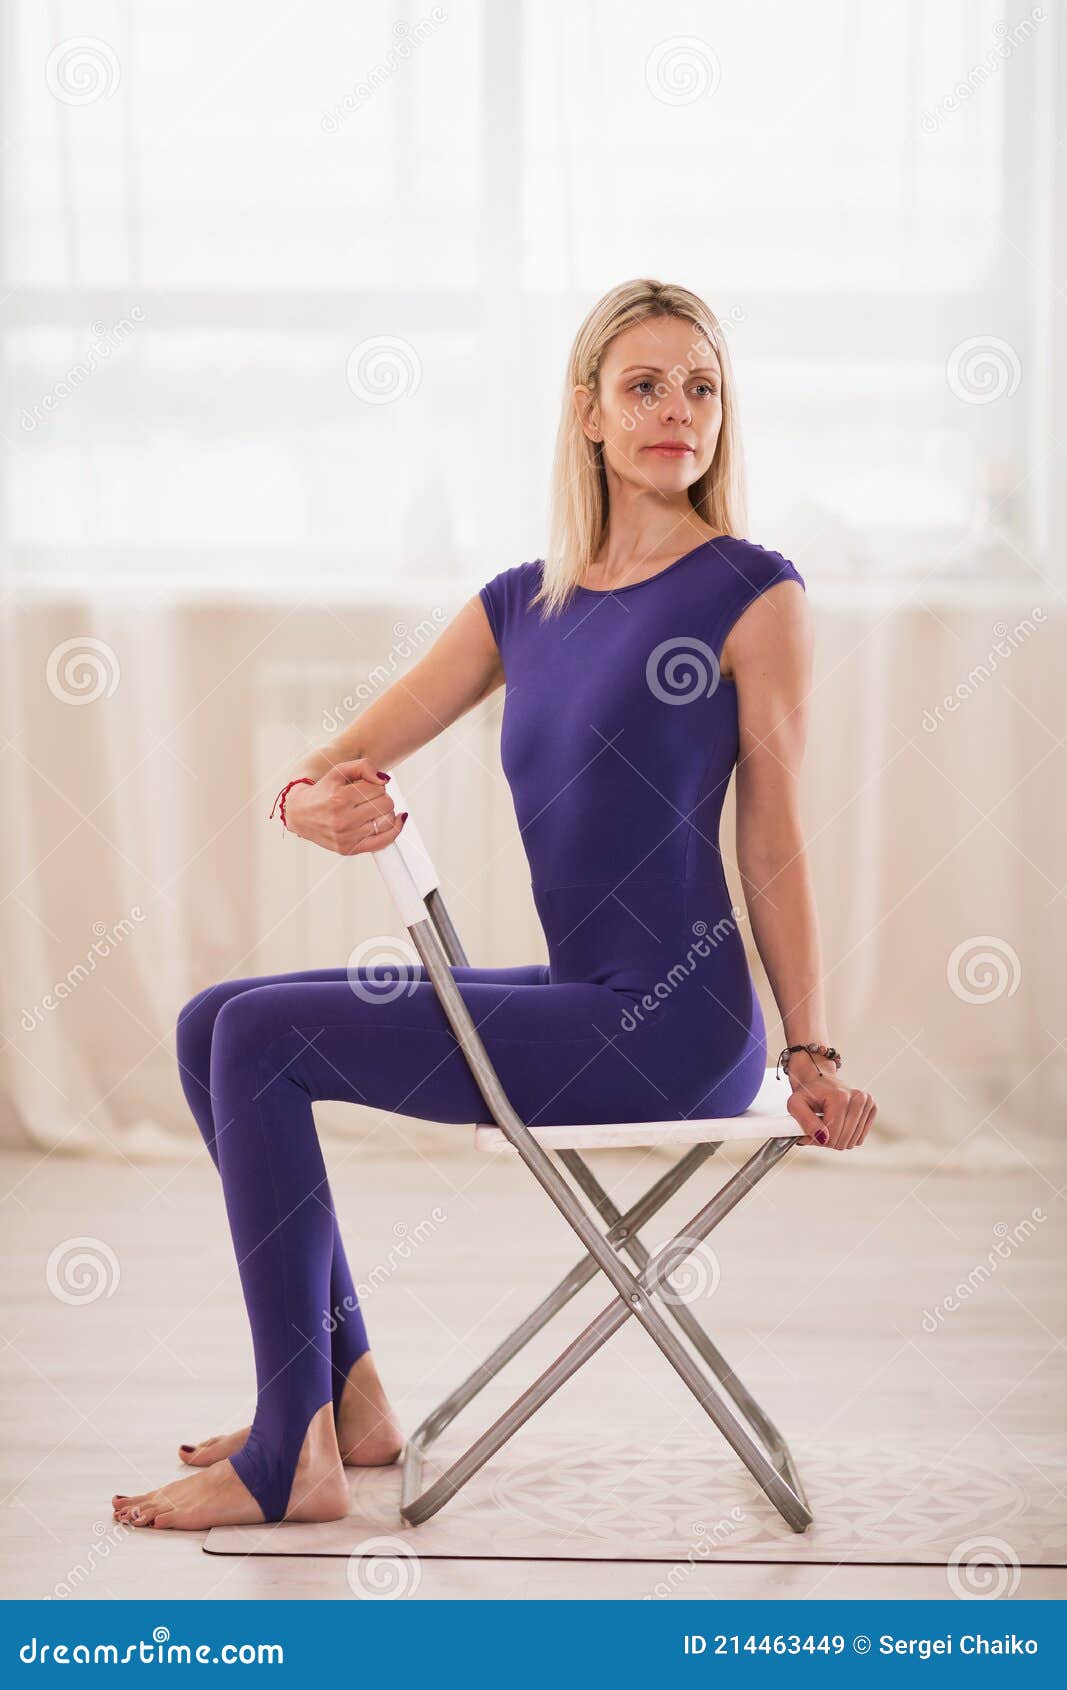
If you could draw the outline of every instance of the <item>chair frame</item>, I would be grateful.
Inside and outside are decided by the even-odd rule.
[[[451,972],[452,965],[470,966],[445,906],[434,866],[410,813],[399,838],[373,855],[495,1123],[581,1240],[585,1252],[563,1279],[465,1381],[425,1418],[404,1445],[400,1514],[414,1526],[442,1508],[535,1412],[631,1317],[639,1322],[792,1530],[802,1534],[814,1517],[785,1440],[722,1355],[691,1308],[670,1299],[664,1305],[742,1417],[738,1419],[652,1301],[670,1275],[794,1145],[800,1130],[788,1115],[789,1135],[769,1137],[678,1233],[652,1254],[637,1231],[679,1190],[724,1140],[696,1143],[625,1212],[621,1212],[576,1149],[555,1152],[608,1228],[603,1233],[546,1151],[510,1103]],[[424,1463],[433,1444],[467,1404],[599,1271],[607,1277],[616,1295],[543,1373],[435,1481],[424,1487]],[[397,811],[405,807],[393,777],[388,789]],[[619,1257],[622,1250],[633,1260],[636,1273]]]

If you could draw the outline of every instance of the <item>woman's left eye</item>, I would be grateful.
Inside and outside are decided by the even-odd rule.
[[[650,388],[655,386],[651,378],[640,378],[631,387],[631,391],[637,391],[643,388]],[[695,385],[703,390],[702,397],[714,397],[716,390],[710,383],[702,382]]]

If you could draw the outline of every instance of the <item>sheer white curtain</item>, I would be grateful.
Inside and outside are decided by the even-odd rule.
[[[9,5],[5,229],[10,478],[9,563],[17,578],[204,588],[308,586],[373,598],[387,570],[423,585],[475,583],[503,558],[537,548],[563,355],[581,313],[604,288],[629,275],[677,276],[705,293],[732,335],[760,534],[807,553],[816,571],[967,567],[988,504],[1004,500],[990,525],[1030,552],[1038,544],[1040,477],[1028,476],[1041,403],[1048,200],[1045,65],[1055,60],[1057,17],[1003,21],[996,0],[958,0],[933,8],[824,0],[811,11],[764,5],[553,3],[424,7],[320,5],[299,20],[250,5],[24,4]]]
[[[904,826],[956,845],[973,799],[959,768],[992,771],[995,791],[1063,774],[1043,753],[1062,726],[1043,688],[1062,660],[1064,368],[1061,18],[1041,6],[1004,20],[996,3],[758,5],[555,3],[318,6],[299,17],[239,3],[171,7],[9,0],[5,9],[2,352],[5,371],[3,586],[6,1140],[49,1147],[187,1154],[196,1148],[173,1062],[173,1022],[184,998],[213,978],[338,963],[368,934],[398,943],[372,867],[329,863],[266,825],[271,796],[305,746],[324,741],[404,666],[483,579],[542,550],[546,482],[566,345],[592,299],[627,275],[680,279],[707,297],[727,327],[740,381],[754,539],[790,555],[806,575],[820,622],[820,673],[809,801],[833,867],[821,884],[836,1035],[904,1138],[925,1098],[940,1156],[1036,1062],[1020,1120],[1062,1095],[1062,1073],[1036,1027],[1055,1028],[1037,951],[1059,914],[1055,869],[1027,837],[1009,850],[988,825],[944,870],[975,897],[952,932],[923,941],[944,884],[914,861],[890,911],[878,902]],[[403,771],[438,848],[469,950],[492,963],[542,955],[495,747],[499,700]],[[905,823],[916,780],[871,779],[992,638],[990,627],[1038,605],[1049,613],[980,706],[963,717],[954,769]],[[942,980],[954,941],[990,934],[1030,957],[1021,982],[955,1033],[939,999],[921,1059],[904,1027],[870,1040],[915,963]],[[1000,1016],[981,1108],[957,1080]],[[1006,874],[1011,908],[983,919],[992,874]]]

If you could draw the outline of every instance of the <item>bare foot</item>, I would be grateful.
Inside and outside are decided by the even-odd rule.
[[[202,1472],[149,1491],[133,1495],[115,1494],[112,1499],[113,1517],[122,1523],[168,1529],[204,1530],[217,1525],[264,1524],[264,1512],[234,1470],[230,1460],[218,1460]],[[331,1405],[324,1404],[311,1422],[301,1450],[284,1519],[291,1521],[326,1521],[344,1517],[349,1507],[349,1492],[340,1460]]]
[[[387,1465],[396,1461],[404,1448],[403,1435],[393,1416],[371,1352],[367,1351],[350,1369],[342,1396],[336,1426],[338,1443],[343,1464],[353,1466]]]
[[[206,1467],[218,1462],[234,1454],[244,1445],[251,1428],[247,1425],[238,1432],[210,1437],[193,1446],[179,1446],[178,1457],[186,1464],[193,1467]]]
[[[369,1350],[351,1367],[342,1396],[336,1428],[341,1458],[345,1465],[356,1466],[387,1465],[397,1460],[403,1448],[403,1435],[395,1421]],[[210,1437],[193,1446],[180,1446],[178,1453],[182,1462],[192,1467],[205,1468],[223,1461],[238,1451],[246,1440],[251,1428],[247,1426],[236,1432]]]

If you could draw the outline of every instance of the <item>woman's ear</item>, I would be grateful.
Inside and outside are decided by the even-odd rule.
[[[583,385],[573,389],[572,398],[580,425],[590,441],[599,441],[601,436],[595,398],[589,389]]]

